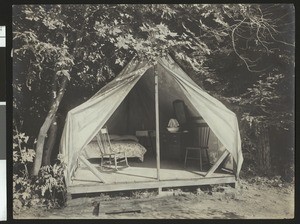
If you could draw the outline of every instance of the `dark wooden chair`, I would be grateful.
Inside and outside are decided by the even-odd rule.
[[[210,164],[208,150],[208,144],[210,133],[210,128],[206,125],[203,125],[196,127],[198,140],[198,141],[196,146],[188,146],[186,147],[185,156],[184,166],[186,169],[186,167],[188,160],[199,160],[200,164],[200,170],[202,171],[203,166],[202,155],[204,152],[205,154],[207,163]],[[195,157],[195,155],[195,154],[199,154],[199,158]],[[194,155],[194,156],[191,156],[191,154]],[[193,152],[195,153],[191,153],[192,152]]]
[[[127,167],[129,167],[128,161],[127,159],[126,152],[118,152],[114,150],[111,144],[109,136],[107,127],[105,127],[100,130],[97,135],[97,140],[100,151],[101,157],[101,162],[100,166],[102,170],[104,166],[104,165],[109,164],[110,169],[112,164],[113,164],[115,168],[115,170],[118,170],[118,163],[125,162]],[[108,157],[108,162],[107,160],[104,164],[104,157]]]

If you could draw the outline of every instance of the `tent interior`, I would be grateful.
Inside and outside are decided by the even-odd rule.
[[[156,70],[158,77],[159,114],[160,144],[160,159],[161,169],[172,166],[178,169],[184,170],[184,162],[185,146],[195,145],[199,137],[196,132],[197,122],[201,121],[201,116],[190,102],[188,98],[183,92],[177,81],[161,66],[158,63]],[[155,91],[154,68],[151,66],[132,89],[107,121],[105,125],[108,129],[109,134],[118,135],[136,135],[138,131],[149,130],[155,132]],[[176,160],[172,151],[166,149],[166,140],[169,141],[164,136],[170,134],[167,129],[168,123],[171,118],[176,118],[173,103],[176,99],[184,102],[185,108],[185,113],[187,120],[186,124],[179,123],[181,128],[177,135],[181,135],[182,140],[180,144],[181,152]],[[129,158],[129,165],[133,167],[151,167],[156,168],[156,157],[155,136],[150,137],[146,139],[143,137],[138,137],[139,141],[146,148],[147,152],[145,153],[143,162],[136,159]],[[210,131],[209,144],[209,159],[211,164],[218,160],[223,151],[220,150],[221,144],[212,131]],[[230,155],[221,166],[232,171],[233,165],[231,156]],[[199,161],[195,160],[188,161],[189,169],[195,170],[199,170]],[[209,169],[209,164],[203,167],[204,171]],[[200,158],[196,153],[191,155]],[[95,160],[91,159],[90,160],[93,164]],[[185,128],[189,132],[183,132]]]

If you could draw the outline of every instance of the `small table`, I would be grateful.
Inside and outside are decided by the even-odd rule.
[[[160,139],[161,145],[161,153],[162,159],[169,160],[183,161],[184,159],[184,150],[186,143],[187,136],[188,132],[177,132],[173,133],[169,132],[161,132],[161,141]]]

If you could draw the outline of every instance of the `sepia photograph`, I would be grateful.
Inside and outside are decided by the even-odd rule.
[[[34,4],[12,5],[12,59],[13,117],[12,132],[13,136],[12,193],[12,207],[13,219],[295,219],[295,213],[295,48],[295,8],[293,4]]]

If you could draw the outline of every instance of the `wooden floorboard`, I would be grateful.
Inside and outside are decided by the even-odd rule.
[[[200,172],[202,171],[197,170],[198,166],[191,166],[184,169],[182,163],[164,162],[161,164],[160,177],[160,181],[157,180],[157,173],[155,161],[146,161],[143,163],[137,163],[131,162],[129,167],[120,168],[119,171],[111,170],[101,171],[99,165],[93,165],[101,173],[101,177],[105,180],[105,184],[100,181],[90,170],[88,167],[79,167],[76,172],[72,182],[67,191],[72,194],[115,191],[143,189],[167,187],[189,186],[196,185],[218,184],[225,183],[235,183],[235,179],[234,175],[226,172],[220,173],[215,172],[209,177],[204,177],[206,171]]]
[[[94,165],[96,170],[97,168],[101,174],[102,179],[104,179],[107,184],[112,183],[139,182],[146,181],[144,182],[152,181],[157,179],[157,171],[155,165],[157,164],[153,164],[153,161],[147,161],[143,163],[132,163],[130,167],[119,168],[118,172],[113,169],[109,170],[110,169],[101,170],[99,165]],[[191,179],[195,179],[204,178],[206,171],[200,172],[198,166],[193,166],[185,168],[177,163],[173,163],[168,161],[163,163],[160,172],[160,180],[172,180]],[[92,173],[88,167],[79,167],[76,172],[71,185],[94,184],[95,182],[100,183],[102,182]],[[230,176],[232,175],[224,172],[222,173],[213,173],[211,177]]]

